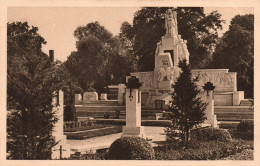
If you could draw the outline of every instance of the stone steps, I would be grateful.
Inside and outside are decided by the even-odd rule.
[[[248,99],[243,99],[245,100],[241,100],[240,105],[241,106],[251,106],[252,104],[252,102]]]
[[[92,101],[89,103],[85,103],[84,106],[117,106],[118,104],[118,100],[100,100],[96,101]]]
[[[218,121],[218,126],[221,128],[229,129],[230,128],[236,128],[240,122],[241,121]]]
[[[215,110],[214,111],[217,116],[217,120],[220,121],[234,121],[249,120],[253,120],[254,118],[254,113],[252,108],[248,106],[215,106]]]

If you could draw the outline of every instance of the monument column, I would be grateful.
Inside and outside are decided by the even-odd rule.
[[[62,90],[58,91],[56,95],[53,99],[53,103],[52,101],[54,111],[56,111],[55,115],[58,119],[58,120],[54,125],[54,127],[52,135],[54,138],[55,142],[58,142],[58,144],[53,147],[52,148],[52,153],[51,158],[54,159],[66,158],[70,157],[70,147],[68,143],[67,145],[66,139],[66,135],[64,135],[63,130],[63,114],[64,108],[63,110],[64,104],[63,106],[64,95]]]
[[[204,123],[209,124],[213,127],[216,128],[218,127],[217,122],[216,115],[214,113],[214,93],[213,91],[215,88],[211,82],[207,82],[203,87],[204,91],[203,98],[202,98],[204,102],[208,103],[208,107],[207,105],[205,112],[205,115],[207,119],[204,122]]]
[[[123,126],[123,132],[122,137],[140,137],[145,138],[144,128],[145,127],[141,126],[141,92],[139,89],[142,85],[139,81],[139,79],[134,76],[132,76],[132,77],[128,79],[128,83],[126,83],[126,94],[125,98],[126,102],[126,126]]]

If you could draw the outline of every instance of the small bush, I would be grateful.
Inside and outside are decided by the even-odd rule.
[[[251,145],[245,145],[245,143],[243,142],[237,142],[233,141],[229,142],[225,141],[203,141],[199,142],[195,142],[186,148],[179,148],[174,147],[170,148],[166,146],[160,147],[156,147],[155,150],[155,156],[157,160],[216,160],[223,159],[231,155],[236,155],[234,154],[240,153],[246,149],[252,149],[254,148],[249,146]]]
[[[120,115],[120,110],[116,110],[116,119],[119,119]]]
[[[245,121],[241,121],[238,125],[236,130],[236,134],[238,138],[239,137],[243,139],[248,139],[252,140],[254,137],[254,124],[252,120],[247,120]]]
[[[112,143],[109,149],[108,155],[108,159],[115,160],[150,160],[154,159],[155,153],[154,155],[154,151],[152,147],[145,139],[138,137],[123,137],[118,139]]]
[[[109,119],[110,117],[109,113],[104,113],[104,119]]]
[[[72,121],[64,122],[63,127],[64,125],[64,129],[78,128],[82,127],[93,126],[95,125],[95,121],[91,120],[87,120],[83,121]]]
[[[64,109],[64,120],[65,122],[70,121],[77,121],[78,119],[77,118],[76,109],[74,105],[66,105]]]
[[[232,140],[232,138],[228,130],[223,129],[211,128],[199,128],[191,131],[190,136],[191,134],[191,141],[208,141],[212,140],[219,141],[228,141]]]

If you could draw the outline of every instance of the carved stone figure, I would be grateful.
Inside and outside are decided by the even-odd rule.
[[[172,36],[173,36],[177,35],[178,31],[177,33],[177,19],[176,15],[177,16],[175,11],[173,11],[170,9],[168,9],[166,13],[165,25],[166,29],[166,34],[168,34]]]
[[[166,76],[166,72],[164,68],[162,66],[158,71],[158,81],[163,81],[164,80]]]
[[[166,72],[167,80],[169,80],[169,81],[174,79],[174,72],[173,68],[169,67],[167,67]]]
[[[161,41],[157,43],[156,52],[155,51],[155,56],[158,56],[160,52],[160,49]]]

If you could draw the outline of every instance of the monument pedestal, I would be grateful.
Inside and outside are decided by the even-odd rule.
[[[144,138],[146,137],[144,129],[144,126],[137,127],[129,126],[123,126],[123,132],[122,137],[140,137]]]
[[[141,92],[139,89],[142,84],[140,82],[139,84],[139,79],[136,79],[136,77],[132,77],[128,79],[128,83],[125,85],[127,85],[125,98],[126,102],[126,126],[123,126],[123,132],[121,136],[124,137],[140,137],[145,138],[144,126],[141,126]]]
[[[213,91],[211,90],[208,92],[204,92],[203,94],[203,98],[202,96],[203,102],[209,103],[208,104],[208,105],[205,111],[205,115],[207,119],[203,122],[206,124],[210,124],[212,128],[213,127],[216,128],[218,127],[217,122],[216,115],[214,113],[214,100]]]

